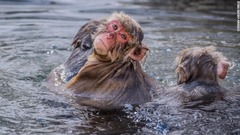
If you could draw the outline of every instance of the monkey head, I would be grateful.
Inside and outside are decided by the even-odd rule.
[[[187,83],[198,80],[206,81],[210,81],[216,83],[218,83],[218,79],[223,79],[226,77],[228,68],[230,63],[227,60],[221,53],[216,51],[215,47],[211,46],[202,48],[198,47],[195,47],[188,49],[183,50],[177,57],[176,59],[177,65],[175,70],[178,76],[178,84]]]
[[[119,13],[114,13],[107,18],[101,21],[102,22],[100,26],[98,28],[96,33],[94,33],[93,38],[93,42],[94,54],[97,59],[101,61],[106,61],[125,60],[129,58],[135,61],[138,61],[142,59],[145,55],[148,50],[148,48],[143,46],[142,44],[143,36],[144,36],[141,28],[139,24],[134,20],[127,15],[121,12]]]

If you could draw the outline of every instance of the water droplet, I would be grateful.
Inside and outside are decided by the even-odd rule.
[[[169,48],[165,50],[167,51],[165,52],[170,52],[172,50]]]

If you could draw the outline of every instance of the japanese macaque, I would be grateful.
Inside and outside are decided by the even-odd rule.
[[[67,89],[73,91],[73,96],[78,103],[102,109],[109,109],[121,107],[125,104],[140,104],[151,101],[151,92],[156,86],[156,81],[143,72],[139,61],[144,57],[149,49],[144,45],[142,43],[143,37],[143,33],[139,24],[134,20],[122,12],[120,13],[114,13],[108,17],[98,21],[92,21],[84,25],[77,34],[73,42],[73,51],[67,62],[52,71],[48,77],[48,81],[56,86],[59,85],[63,86]]]
[[[174,104],[182,104],[194,102],[200,104],[214,101],[219,99],[223,99],[224,95],[225,89],[219,85],[219,79],[223,79],[226,77],[228,68],[229,67],[229,63],[225,57],[219,52],[217,52],[213,46],[208,47],[199,48],[201,47],[195,47],[188,49],[183,50],[176,58],[177,65],[175,70],[177,74],[178,78],[177,86],[175,87],[166,89],[165,92],[161,93],[164,99],[162,101],[168,102]]]

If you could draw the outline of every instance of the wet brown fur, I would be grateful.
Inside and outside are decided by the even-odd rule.
[[[88,105],[104,109],[109,109],[124,106],[124,104],[139,104],[151,101],[150,91],[154,89],[155,84],[153,83],[156,82],[143,72],[139,63],[140,62],[132,61],[129,58],[129,61],[122,61],[106,62],[92,61],[91,64],[86,63],[86,67],[83,68],[78,75],[77,75],[69,82],[74,81],[69,88],[73,90],[76,94],[75,97],[81,104]]]

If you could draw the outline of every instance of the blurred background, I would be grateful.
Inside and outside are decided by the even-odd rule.
[[[239,101],[227,110],[222,112],[219,117],[215,118],[216,115],[205,115],[205,112],[196,112],[185,115],[181,114],[177,119],[173,119],[169,114],[167,118],[158,117],[161,113],[148,115],[153,108],[148,106],[146,110],[142,110],[140,115],[134,115],[137,111],[129,110],[123,114],[118,114],[106,112],[100,112],[97,110],[84,107],[79,107],[64,97],[51,92],[41,87],[42,83],[52,69],[65,61],[71,53],[71,43],[75,35],[81,26],[87,22],[94,19],[100,19],[110,14],[114,11],[123,11],[138,21],[142,27],[145,37],[143,42],[148,45],[151,50],[146,61],[143,65],[145,72],[158,80],[160,85],[167,86],[172,86],[176,85],[176,77],[174,73],[174,60],[179,51],[189,47],[198,46],[206,46],[213,45],[227,57],[231,63],[231,67],[225,80],[220,83],[229,90],[240,88],[240,32],[237,32],[237,1],[233,0],[170,0],[166,1],[162,0],[103,0],[99,1],[93,0],[0,0],[0,134],[111,134],[132,133],[141,134],[158,134],[183,133],[192,134],[191,129],[197,128],[195,133],[219,134],[217,133],[236,134],[240,134],[239,123],[239,117],[240,107]],[[210,124],[204,124],[208,118],[215,119],[211,122],[219,125]],[[191,117],[195,120],[188,120],[183,124],[178,123]],[[197,123],[203,127],[192,127],[193,123]],[[203,119],[199,120],[200,115]],[[168,124],[159,124],[163,122]]]

